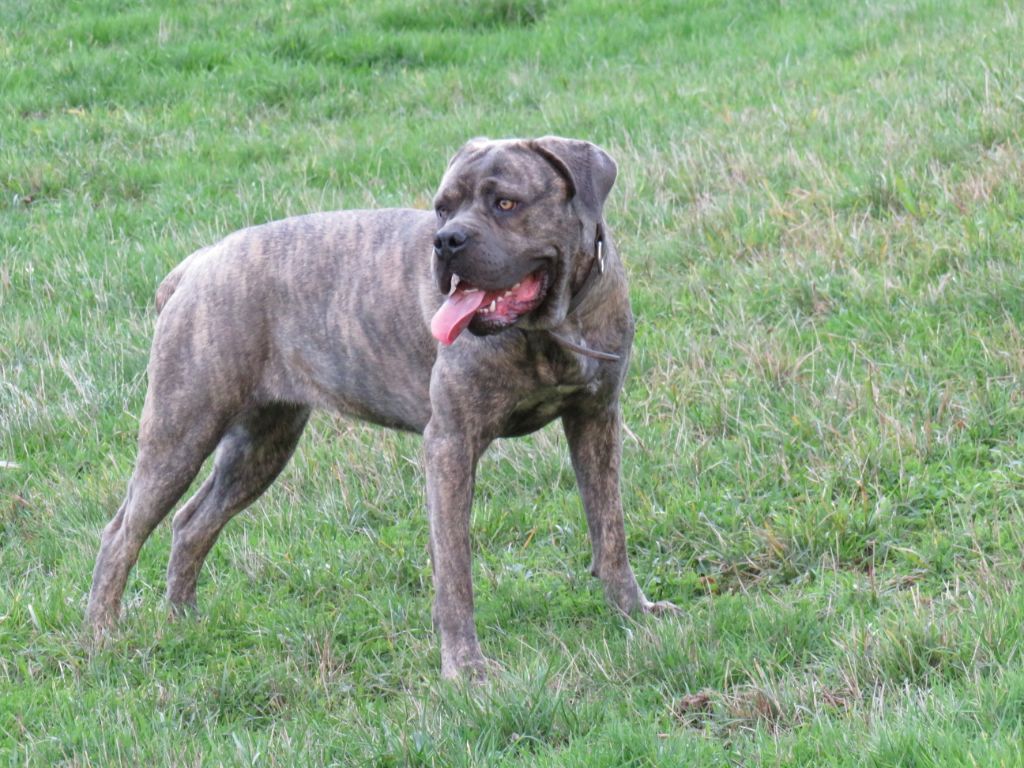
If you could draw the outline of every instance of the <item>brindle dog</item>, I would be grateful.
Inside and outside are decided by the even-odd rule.
[[[322,407],[394,428],[423,433],[434,597],[434,624],[440,636],[443,676],[482,675],[487,666],[474,627],[469,527],[476,463],[494,438],[527,434],[561,417],[586,514],[593,555],[592,572],[602,580],[609,603],[624,612],[672,610],[670,603],[650,603],[641,592],[627,558],[620,490],[620,396],[634,330],[624,270],[601,212],[617,173],[609,154],[589,142],[546,136],[537,140],[470,141],[455,154],[439,187],[433,212],[405,209],[319,213],[247,228],[191,255],[168,275],[156,293],[159,313],[148,371],[149,385],[141,419],[137,460],[124,503],[102,533],[88,607],[88,621],[100,632],[117,620],[126,580],[145,540],[187,489],[207,457],[216,450],[212,474],[174,517],[166,596],[175,612],[195,606],[197,574],[225,523],[265,492],[292,455],[312,408]]]

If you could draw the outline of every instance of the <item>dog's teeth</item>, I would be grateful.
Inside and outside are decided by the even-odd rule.
[[[496,308],[496,300],[492,300],[490,304],[488,309],[493,312]]]
[[[449,293],[448,294],[449,297],[453,295],[457,287],[461,281],[460,277],[456,274],[453,273],[451,280]]]

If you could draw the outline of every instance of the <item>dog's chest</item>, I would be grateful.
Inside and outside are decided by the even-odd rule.
[[[582,396],[586,396],[591,388],[582,384],[560,384],[538,388],[518,400],[510,412],[502,432],[503,436],[508,437],[523,435],[536,431],[558,417],[570,406]]]
[[[531,382],[514,401],[500,434],[507,437],[527,434],[539,429],[560,416],[567,410],[585,403],[593,405],[595,399],[603,399],[614,386],[613,382],[612,367],[592,359],[569,353],[550,345],[533,349]]]

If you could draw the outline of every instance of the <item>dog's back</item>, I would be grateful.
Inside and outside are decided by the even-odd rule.
[[[176,290],[188,268],[189,264],[199,255],[208,251],[215,246],[207,246],[194,252],[175,267],[161,282],[157,289],[155,296],[156,309],[158,314],[162,311],[167,302]]]

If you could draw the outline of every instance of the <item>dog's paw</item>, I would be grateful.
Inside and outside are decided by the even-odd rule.
[[[659,617],[680,615],[681,609],[673,603],[666,601],[649,602],[645,600],[642,606],[643,613]]]
[[[190,600],[180,601],[167,600],[167,617],[170,622],[197,620],[201,617],[197,601],[194,599]]]
[[[485,682],[490,678],[501,672],[503,668],[499,663],[480,654],[471,654],[457,660],[445,660],[442,664],[442,678],[453,681],[463,681],[469,683],[477,684]]]
[[[100,648],[107,644],[118,627],[118,620],[119,608],[111,609],[98,601],[91,601],[88,607],[81,634],[84,644],[94,648]]]

